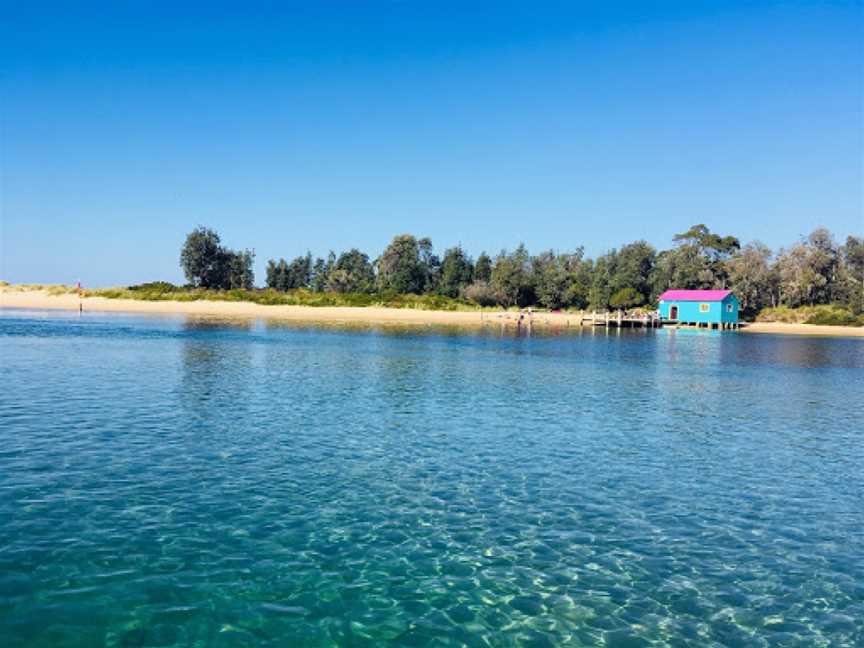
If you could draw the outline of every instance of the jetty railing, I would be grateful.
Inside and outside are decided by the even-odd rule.
[[[637,328],[641,327],[650,328],[658,328],[662,326],[662,321],[656,313],[636,312],[629,312],[622,310],[618,310],[613,312],[600,312],[594,311],[589,314],[583,314],[581,321],[581,325],[587,325],[624,328],[624,327]]]

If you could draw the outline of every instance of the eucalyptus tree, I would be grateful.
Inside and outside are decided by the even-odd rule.
[[[460,294],[460,290],[472,282],[474,269],[471,260],[460,246],[456,246],[445,251],[441,264],[440,277],[437,287],[437,293],[454,298]]]
[[[421,257],[421,247],[417,239],[411,235],[406,234],[396,236],[384,251],[377,261],[379,287],[384,290],[391,290],[398,293],[422,293],[426,285],[428,269]],[[429,239],[423,239],[424,243]]]
[[[530,256],[524,244],[520,244],[513,253],[501,252],[496,258],[491,273],[491,286],[497,295],[501,305],[508,307],[516,305],[525,306],[535,302],[530,265]]]
[[[327,289],[334,292],[360,292],[364,293],[373,292],[375,288],[375,278],[374,269],[367,255],[355,248],[347,252],[342,253],[329,271],[326,282]]]
[[[243,288],[251,289],[254,285],[254,252],[250,250],[235,252],[222,246],[220,237],[214,230],[199,226],[188,234],[181,249],[180,264],[189,283],[195,288],[216,289]]]
[[[613,250],[596,259],[593,265],[593,269],[591,277],[591,282],[588,295],[588,302],[591,307],[597,309],[603,309],[607,308],[611,305],[612,289],[612,278],[614,274],[617,252]]]
[[[582,264],[583,249],[579,248],[576,252],[557,254],[551,250],[541,253],[532,259],[533,288],[538,303],[548,308],[554,309],[573,305],[573,301],[578,301],[580,306],[583,300],[576,298],[580,291],[574,290],[579,280],[578,274]]]
[[[250,250],[244,250],[239,252],[227,251],[223,251],[227,257],[227,285],[222,286],[233,289],[240,289],[251,290],[254,286],[254,251]]]
[[[703,223],[693,226],[685,232],[673,236],[674,248],[660,253],[656,258],[655,271],[651,279],[652,299],[665,290],[671,288],[696,289],[725,288],[728,282],[725,263],[740,247],[740,243],[736,237],[730,236],[723,237],[711,232]]]
[[[849,235],[841,249],[842,267],[842,275],[845,297],[845,302],[849,304],[853,311],[860,314],[864,311],[864,239]]]
[[[312,274],[312,255],[308,254],[294,258],[290,263],[281,258],[278,262],[272,260],[268,261],[267,270],[267,286],[275,290],[286,291],[309,287]]]
[[[227,274],[225,266],[226,256],[221,244],[220,236],[213,230],[200,225],[187,235],[181,250],[180,263],[188,282],[194,287],[207,288],[221,288]]]
[[[654,270],[656,255],[655,249],[643,239],[623,246],[617,251],[610,281],[610,291],[614,294],[629,288],[633,288],[633,293],[628,293],[625,299],[628,303],[619,305],[626,306],[637,306],[643,304],[651,291],[650,277]]]
[[[488,282],[491,278],[492,262],[491,258],[484,252],[481,252],[476,261],[474,271],[474,276],[475,280]]]
[[[735,293],[740,303],[742,311],[747,314],[755,313],[765,306],[775,306],[779,303],[778,278],[776,270],[772,264],[772,251],[765,245],[757,241],[746,244],[741,250],[726,262],[727,271],[731,288]]]

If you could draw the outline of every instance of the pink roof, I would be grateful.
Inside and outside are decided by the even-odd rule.
[[[659,296],[659,301],[721,301],[731,294],[731,290],[668,290]]]

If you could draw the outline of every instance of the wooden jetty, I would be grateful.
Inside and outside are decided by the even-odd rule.
[[[581,319],[581,324],[585,325],[624,328],[659,328],[663,324],[659,317],[649,314],[628,315],[623,311],[619,310],[614,312],[597,312],[595,311],[590,314],[584,314]]]

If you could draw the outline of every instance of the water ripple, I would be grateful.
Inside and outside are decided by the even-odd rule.
[[[120,316],[75,317],[4,312],[0,319],[0,626],[4,646],[280,646],[284,645],[653,646],[852,646],[864,644],[864,442],[864,346],[859,341],[652,333],[509,337],[496,333],[454,336],[445,331],[350,330]]]

